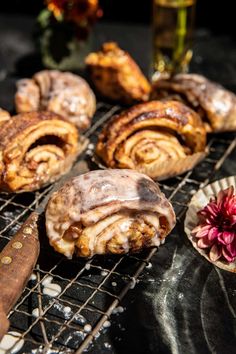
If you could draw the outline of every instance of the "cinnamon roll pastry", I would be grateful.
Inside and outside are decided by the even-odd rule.
[[[153,178],[160,180],[177,175],[191,169],[205,156],[206,138],[206,132],[199,115],[188,107],[181,103],[176,101],[152,101],[150,102],[137,105],[113,117],[104,128],[99,137],[96,149],[96,153],[108,167],[115,168],[128,168],[137,170],[146,174]]]
[[[10,119],[10,114],[6,111],[0,108],[0,125],[4,123],[5,122]]]
[[[163,98],[181,100],[200,113],[205,123],[208,132],[213,132],[236,131],[236,95],[218,84],[209,80],[203,76],[195,74],[178,74],[167,80],[161,80],[154,83],[152,98]]]
[[[80,131],[87,129],[91,124],[91,119],[96,109],[96,102],[94,94],[85,80],[78,76],[68,72],[62,72],[55,70],[44,70],[35,74],[32,79],[23,79],[18,81],[17,86],[17,91],[15,96],[16,112],[21,112],[40,111],[45,110],[54,112],[59,114],[77,126]]]
[[[101,51],[89,54],[86,59],[86,63],[90,74],[94,84],[101,95],[110,99],[121,102],[121,103],[130,104],[141,101],[147,101],[151,90],[150,85],[138,66],[127,52],[123,50],[114,42],[103,43]]]
[[[146,247],[159,246],[175,225],[175,216],[172,206],[161,192],[158,186],[147,176],[131,170],[100,170],[89,172],[72,179],[50,197],[46,210],[46,228],[50,243],[55,250],[70,258],[75,254],[81,257],[90,257],[96,254],[122,254],[130,252],[137,252]]]
[[[71,123],[62,119],[59,115],[49,112],[32,112],[30,113],[23,113],[12,117],[1,125],[0,134],[0,189],[16,192],[29,191],[36,190],[44,185],[54,181],[67,172],[71,168],[72,164],[82,147],[81,143],[78,143],[78,132],[75,126]]]

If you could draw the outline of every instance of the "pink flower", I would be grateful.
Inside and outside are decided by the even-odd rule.
[[[199,221],[199,225],[192,230],[192,235],[196,238],[198,247],[204,249],[209,250],[209,256],[210,260],[215,261],[221,258],[230,263],[234,261],[236,257],[236,197],[233,186],[232,186],[227,189],[220,191],[216,197],[212,198],[208,204],[203,209],[198,212]]]

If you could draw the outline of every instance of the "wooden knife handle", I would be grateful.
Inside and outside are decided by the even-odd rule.
[[[0,310],[0,340],[8,330],[10,324],[8,319],[5,313],[1,307]]]
[[[37,223],[39,215],[35,212],[33,212],[21,227],[20,229],[5,247],[0,254],[0,340],[8,328],[8,324],[7,315],[18,299],[20,297],[37,261],[40,248],[38,236],[38,227]]]

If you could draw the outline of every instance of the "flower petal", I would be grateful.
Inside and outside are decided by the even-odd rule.
[[[211,227],[210,225],[199,225],[195,227],[191,232],[192,235],[196,237],[202,237],[206,230],[206,236],[208,232]]]
[[[215,215],[216,217],[219,211],[219,209],[216,204],[212,203],[209,203],[205,208],[206,211],[210,214],[215,217]]]
[[[208,236],[209,240],[214,240],[215,238],[219,236],[219,231],[217,227],[212,227],[209,231]]]
[[[230,263],[234,261],[236,256],[236,255],[234,256],[228,252],[226,248],[224,246],[222,249],[222,256]]]
[[[231,215],[231,219],[232,225],[236,224],[236,215]]]
[[[210,227],[210,224],[209,227],[206,229],[198,231],[195,235],[196,238],[206,237],[208,235]]]
[[[220,190],[217,196],[216,201],[219,208],[221,208],[224,198],[225,195],[223,190]]]
[[[212,241],[208,241],[210,240],[206,237],[202,237],[204,238],[199,238],[197,242],[197,246],[200,248],[207,248],[211,247],[211,246],[213,242]]]
[[[218,260],[222,255],[222,252],[221,247],[215,244],[211,247],[211,249],[209,255],[210,260],[214,262]]]
[[[218,243],[225,245],[227,245],[225,242],[224,238],[223,237],[223,232],[220,232],[218,235]]]
[[[222,233],[222,237],[224,240],[226,245],[228,245],[233,241],[235,236],[234,232],[225,231]]]
[[[233,256],[234,258],[236,255],[236,236],[234,232],[234,238],[233,242],[231,242],[228,246],[227,244],[226,248],[229,254]]]

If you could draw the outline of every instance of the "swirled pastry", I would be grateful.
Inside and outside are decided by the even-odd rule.
[[[37,189],[46,184],[52,182],[68,171],[79,152],[78,133],[76,127],[71,123],[62,119],[59,115],[49,112],[32,112],[30,113],[22,113],[11,118],[1,125],[0,134],[0,188],[15,192],[29,191]]]
[[[159,246],[175,225],[175,216],[172,206],[161,192],[158,186],[147,176],[131,170],[100,170],[87,173],[74,178],[68,182],[58,191],[51,196],[46,209],[46,228],[50,243],[55,250],[70,258],[75,254],[82,257],[90,257],[95,254],[105,254],[109,253],[122,254],[129,252],[139,252],[143,247]]]
[[[10,119],[10,114],[6,111],[0,108],[0,125],[4,123],[5,122]]]
[[[115,168],[126,168],[135,169],[159,180],[173,176],[184,172],[190,169],[205,156],[206,133],[201,119],[198,114],[180,102],[174,101],[152,101],[150,102],[136,105],[120,114],[114,116],[100,134],[96,149],[96,153],[108,167]]]
[[[62,72],[54,70],[44,70],[35,74],[32,79],[23,79],[18,81],[17,86],[17,91],[15,96],[16,112],[25,112],[46,110],[58,113],[78,127],[80,131],[87,129],[91,123],[91,119],[96,109],[96,102],[94,94],[85,80],[78,76],[68,72]]]
[[[86,59],[86,63],[94,84],[99,92],[103,96],[116,101],[127,104],[131,104],[135,102],[143,101],[147,101],[151,90],[150,85],[138,66],[127,52],[123,51],[115,42],[109,42],[103,44],[101,51],[89,54]]]
[[[205,121],[208,132],[236,131],[236,95],[218,84],[209,80],[203,76],[195,74],[178,74],[168,80],[161,80],[154,83],[152,98],[161,98],[165,97],[173,99],[182,100],[192,108],[200,113],[204,121]]]

